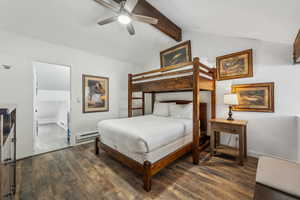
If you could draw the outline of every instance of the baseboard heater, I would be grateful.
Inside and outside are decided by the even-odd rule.
[[[82,133],[78,135],[77,134],[76,140],[76,144],[85,143],[93,141],[98,135],[99,137],[99,133],[96,131],[91,131],[93,132],[88,132]]]

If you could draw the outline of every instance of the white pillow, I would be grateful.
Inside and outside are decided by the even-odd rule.
[[[171,105],[170,106],[170,117],[182,119],[193,119],[193,105],[191,104],[173,104]]]
[[[155,102],[154,107],[153,115],[167,117],[169,116],[169,107],[168,103],[163,103]]]

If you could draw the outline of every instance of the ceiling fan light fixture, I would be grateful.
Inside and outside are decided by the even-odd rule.
[[[130,17],[127,15],[122,14],[118,16],[118,21],[122,24],[126,25],[130,23],[132,21]]]

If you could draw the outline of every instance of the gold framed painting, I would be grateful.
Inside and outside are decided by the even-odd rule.
[[[240,78],[253,77],[253,58],[252,49],[248,49],[248,50],[243,51],[223,56],[218,57],[216,58],[217,74],[217,79],[220,80],[224,80],[235,79]]]
[[[160,52],[161,68],[165,67],[174,66],[182,66],[186,64],[187,63],[192,61],[191,46],[191,41],[187,41],[180,44]]]
[[[100,112],[104,112],[109,111],[109,78],[96,76],[88,75],[84,75],[82,76],[83,98],[83,113]]]
[[[232,88],[232,93],[236,93],[238,97],[239,105],[235,106],[233,106],[233,110],[236,111],[242,111],[263,112],[273,112],[275,111],[274,104],[274,85],[273,81],[268,83],[259,83],[251,84],[233,85]]]

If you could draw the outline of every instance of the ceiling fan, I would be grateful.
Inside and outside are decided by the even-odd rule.
[[[121,1],[121,3],[117,6],[108,2],[104,0],[95,0],[96,2],[105,7],[117,14],[114,16],[98,22],[99,25],[104,25],[115,22],[115,21],[119,21],[119,23],[126,25],[126,27],[130,35],[134,35],[135,34],[135,30],[132,24],[132,21],[137,21],[149,24],[156,24],[158,23],[158,19],[152,17],[141,15],[137,15],[132,13],[133,10],[138,2],[138,0],[127,0]]]

